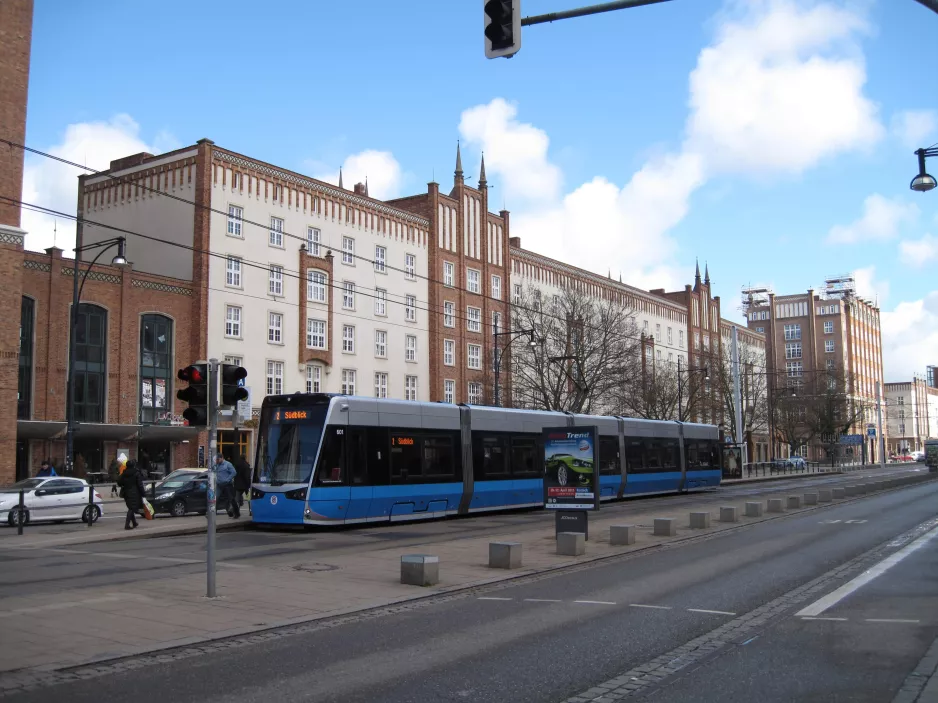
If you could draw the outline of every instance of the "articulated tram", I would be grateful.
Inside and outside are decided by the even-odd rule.
[[[719,486],[722,477],[718,430],[715,426],[695,424],[488,407],[402,401],[338,395],[298,394],[265,397],[261,411],[251,503],[254,522],[299,525],[330,525],[411,520],[540,506],[543,502],[543,427],[595,426],[599,427],[599,468],[602,501],[637,495],[696,490]]]

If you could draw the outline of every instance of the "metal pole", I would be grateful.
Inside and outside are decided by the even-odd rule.
[[[218,359],[209,359],[208,368],[208,401],[207,399],[210,468],[208,473],[209,481],[207,496],[207,546],[206,550],[207,558],[207,597],[212,598],[216,597],[216,559],[215,554],[216,520],[216,494],[217,482],[215,457],[217,453],[217,418],[218,396]]]
[[[681,423],[683,421],[682,412],[682,379],[681,356],[679,353],[678,358],[678,390],[679,394],[678,403],[678,419]]]
[[[885,439],[883,434],[882,397],[881,384],[877,381],[876,388],[877,410],[877,428],[879,440],[880,466],[881,469],[885,469]]]
[[[494,406],[500,407],[499,379],[500,367],[499,369],[498,346],[497,342],[498,332],[498,320],[496,319],[493,323],[493,347],[494,369]]]
[[[94,492],[94,487],[93,482],[89,482],[89,486],[88,507],[87,509],[88,513],[88,528],[92,527],[94,520],[94,504],[93,500]]]
[[[740,359],[738,339],[738,328],[734,325],[732,339],[732,369],[734,390],[735,418],[736,435],[735,440],[738,445],[742,446],[743,460],[744,466],[748,461],[748,448],[744,442],[743,428],[742,423],[742,399],[740,379]]]
[[[79,298],[79,268],[78,264],[80,251],[76,249],[75,253],[73,275],[73,293],[72,306],[70,318],[71,322],[68,337],[68,357],[66,403],[66,419],[67,423],[66,442],[65,475],[72,475],[75,424],[74,419],[74,373],[75,337],[77,330]]]
[[[616,1],[569,10],[522,18],[520,26],[526,26],[543,23],[547,23],[560,20],[624,9],[660,3],[669,0],[618,0]]]
[[[19,492],[19,497],[17,521],[17,534],[21,536],[23,533],[23,528],[25,511],[24,490],[22,487]]]

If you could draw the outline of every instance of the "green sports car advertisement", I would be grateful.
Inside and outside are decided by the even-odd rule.
[[[543,432],[544,444],[544,467],[545,507],[557,509],[594,509],[598,507],[598,473],[595,469],[598,463],[597,450],[597,427],[564,427],[560,428],[545,428]]]

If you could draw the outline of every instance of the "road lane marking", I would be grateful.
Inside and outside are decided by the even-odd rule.
[[[865,621],[875,623],[907,623],[916,624],[921,622],[917,619],[877,619],[869,618]]]
[[[837,621],[844,622],[848,620],[847,618],[835,617],[816,617],[804,616],[800,619],[811,621]]]
[[[609,605],[616,605],[615,602],[602,601],[584,600],[575,600],[574,603],[585,604]]]
[[[501,597],[479,597],[478,600],[502,601],[509,601],[513,600],[513,598]]]
[[[533,602],[554,603],[563,602],[558,599],[543,599],[531,598],[522,599],[526,602]]]
[[[641,608],[656,609],[660,609],[669,610],[673,608],[670,606],[651,605],[643,604],[635,604],[633,603],[628,605],[631,607]]]
[[[687,610],[690,612],[694,612],[710,614],[726,615],[731,616],[735,616],[737,613],[733,612],[714,610],[702,609],[688,608]]]
[[[745,646],[749,644],[759,638],[759,634],[743,642],[741,646]]]
[[[862,574],[797,613],[795,617],[814,617],[819,615],[836,604],[843,599],[885,572],[938,536],[938,526],[893,554],[879,562]]]
[[[0,619],[22,615],[27,615],[45,611],[62,610],[77,607],[123,600],[134,600],[144,602],[149,602],[153,599],[143,595],[131,593],[115,593],[99,597],[78,601],[49,603],[45,605],[28,607],[5,611],[0,611]]]

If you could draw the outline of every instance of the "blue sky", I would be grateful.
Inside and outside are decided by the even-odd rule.
[[[236,1],[140,3],[36,0],[27,142],[99,168],[131,151],[168,149],[209,136],[215,143],[327,180],[344,164],[347,184],[367,174],[372,193],[389,197],[422,191],[432,178],[450,187],[456,139],[462,139],[465,169],[475,175],[484,148],[494,208],[506,205],[523,246],[647,288],[680,286],[692,279],[695,256],[707,261],[726,317],[735,318],[742,284],[770,284],[779,294],[801,291],[831,276],[855,271],[862,294],[878,298],[884,311],[886,380],[899,380],[938,360],[938,191],[918,195],[907,188],[916,168],[913,148],[938,142],[938,74],[927,60],[938,32],[938,16],[912,0],[684,0],[524,29],[522,51],[511,60],[484,59],[481,3],[477,0],[304,2],[289,0],[266,6]],[[73,211],[76,173],[30,157],[23,199]],[[29,214],[27,247],[38,249],[52,244],[51,221]],[[525,16],[585,4],[563,0],[525,0]],[[67,248],[74,230],[60,221],[56,241]]]

